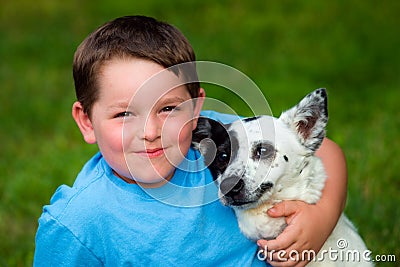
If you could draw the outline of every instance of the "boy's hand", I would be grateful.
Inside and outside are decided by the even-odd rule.
[[[335,219],[330,216],[317,204],[310,204],[300,201],[284,201],[277,204],[267,212],[270,217],[285,217],[287,226],[283,232],[274,240],[258,240],[259,247],[264,250],[267,248],[267,253],[266,255],[268,263],[274,266],[304,266],[312,259],[308,259],[309,255],[314,255],[311,253],[305,253],[305,259],[302,258],[302,252],[305,250],[314,250],[316,255],[323,245],[333,229],[336,223]],[[332,226],[332,219],[334,222]]]

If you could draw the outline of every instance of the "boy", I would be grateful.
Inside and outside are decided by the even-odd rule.
[[[183,266],[190,265],[235,266],[266,265],[256,257],[257,245],[247,240],[240,232],[233,212],[216,201],[208,201],[216,192],[211,175],[203,166],[199,153],[191,148],[191,133],[195,128],[206,93],[197,82],[185,83],[187,74],[192,77],[196,75],[193,69],[189,74],[179,69],[165,70],[183,63],[195,61],[195,55],[188,41],[176,28],[148,17],[132,16],[119,18],[104,25],[88,36],[77,49],[74,59],[73,70],[77,100],[73,105],[72,114],[86,142],[91,144],[96,143],[101,151],[86,163],[72,187],[61,185],[51,199],[51,204],[44,207],[36,237],[35,266],[81,266],[164,265]],[[301,202],[283,202],[270,211],[271,216],[287,216],[289,227],[275,240],[260,240],[258,245],[277,250],[288,250],[319,249],[336,223],[345,201],[346,170],[341,152],[333,142],[326,140],[319,151],[330,177],[321,200],[317,205],[307,205]],[[214,119],[232,121],[233,117],[216,113],[209,113]],[[281,262],[271,254],[271,264],[285,266],[296,262]],[[312,222],[310,218],[317,219],[322,222]]]

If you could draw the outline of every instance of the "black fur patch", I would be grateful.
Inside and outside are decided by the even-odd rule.
[[[249,122],[257,119],[261,116],[253,116],[255,117],[250,117],[242,119],[243,122]]]
[[[328,117],[328,110],[327,106],[328,108],[327,97],[327,93],[325,88],[320,88],[315,91],[315,93],[320,95],[322,98],[323,99],[325,108],[323,110],[325,116]]]
[[[227,130],[226,129],[227,125],[223,125],[223,124],[217,121],[208,118],[200,117],[198,121],[197,128],[193,131],[192,142],[196,143],[200,143],[203,139],[207,138],[211,139],[214,144],[216,148],[216,151],[212,150],[213,154],[208,155],[207,151],[203,156],[206,164],[209,168],[214,180],[216,180],[220,174],[224,172],[228,165],[230,161],[231,157],[231,140]]]

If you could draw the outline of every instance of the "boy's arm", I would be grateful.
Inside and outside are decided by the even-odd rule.
[[[322,194],[321,199],[315,204],[307,204],[301,201],[284,201],[276,205],[267,212],[272,217],[286,217],[286,221],[288,225],[284,231],[274,240],[259,240],[258,245],[263,249],[267,248],[267,251],[285,251],[288,253],[293,250],[299,253],[294,255],[301,255],[303,250],[313,250],[317,254],[334,228],[340,216],[344,209],[347,195],[347,168],[344,154],[338,145],[329,139],[325,138],[320,148],[315,154],[321,158],[327,174],[327,179]],[[304,266],[308,263],[307,259],[291,260],[284,262],[279,261],[278,253],[274,253],[273,255],[269,254],[267,259],[274,259],[270,263],[274,266]]]

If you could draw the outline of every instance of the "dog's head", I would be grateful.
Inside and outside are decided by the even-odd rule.
[[[239,120],[229,125],[223,125],[210,119],[202,118],[198,121],[198,126],[193,135],[193,142],[203,155],[208,166],[219,188],[219,195],[223,204],[239,208],[250,208],[269,200],[272,195],[282,189],[286,183],[295,183],[303,169],[307,167],[309,160],[320,146],[325,135],[325,128],[328,120],[327,103],[327,95],[325,89],[318,89],[305,97],[295,106],[289,110],[282,113],[279,118],[268,116],[261,116]]]

